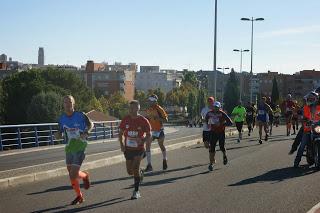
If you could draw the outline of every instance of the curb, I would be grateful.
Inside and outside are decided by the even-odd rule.
[[[59,168],[45,171],[41,172],[37,172],[30,174],[1,179],[0,180],[0,189],[5,189],[10,187],[14,187],[22,184],[45,180],[52,178],[63,176],[68,174],[66,167],[61,167]],[[120,163],[125,161],[124,154],[113,156],[102,159],[84,163],[81,168],[84,170],[89,170],[98,168],[112,165]],[[168,145],[166,146],[166,150],[169,151],[190,146],[201,143],[201,135],[198,139],[194,139],[189,141]],[[231,130],[226,132],[226,136],[230,136],[236,134],[238,130]],[[152,154],[157,154],[161,153],[161,148],[155,148],[151,150]]]

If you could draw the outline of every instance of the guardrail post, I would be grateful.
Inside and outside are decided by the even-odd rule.
[[[94,126],[95,132],[95,140],[99,139],[98,138],[97,132],[97,128],[95,124]]]
[[[104,137],[102,138],[106,139],[106,134],[105,123],[103,123],[103,133]]]
[[[51,125],[49,126],[50,130],[50,145],[54,145],[53,137],[52,130],[52,126]]]
[[[111,121],[111,138],[115,137],[114,136],[113,127],[113,123]]]
[[[1,128],[0,130],[0,151],[3,151],[3,147],[1,133]]]
[[[35,133],[35,141],[37,148],[39,146],[39,142],[38,137],[37,127],[35,125],[34,129]]]
[[[22,148],[21,135],[20,128],[18,127],[17,131],[18,129],[18,145],[21,150]]]

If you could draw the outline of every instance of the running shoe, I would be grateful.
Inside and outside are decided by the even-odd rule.
[[[269,135],[267,133],[265,136],[265,141],[269,141],[268,140]]]
[[[165,158],[163,161],[163,170],[167,170],[168,166],[167,165],[167,160]]]
[[[71,205],[75,205],[80,204],[84,202],[84,200],[83,196],[77,196],[71,203]]]
[[[260,139],[259,138],[259,143],[262,144],[262,140]]]
[[[237,142],[240,143],[240,139],[238,137]]]
[[[153,170],[153,169],[151,164],[148,164],[144,171],[147,172],[152,172]]]
[[[83,181],[84,189],[88,190],[90,188],[90,184],[89,173],[85,171],[82,171],[86,174],[88,175],[84,178],[83,177]]]
[[[228,162],[227,156],[225,154],[223,157],[223,163],[225,166]]]
[[[141,197],[140,192],[138,191],[133,191],[133,195],[131,196],[131,200],[137,199]]]
[[[213,164],[209,164],[208,169],[209,171],[213,171]]]

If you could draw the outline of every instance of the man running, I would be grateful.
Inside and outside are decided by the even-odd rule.
[[[269,113],[273,112],[272,111],[271,107],[266,103],[266,97],[262,97],[262,98],[258,106],[257,111],[257,120],[259,128],[259,143],[262,144],[262,127],[264,127],[265,135],[265,141],[267,141],[269,136],[268,133]]]
[[[168,166],[167,165],[167,156],[166,149],[164,145],[164,141],[165,137],[163,123],[164,122],[168,121],[168,116],[164,109],[157,103],[158,99],[157,95],[153,94],[148,99],[150,107],[146,110],[146,117],[149,121],[151,125],[152,131],[152,140],[158,139],[157,140],[160,148],[162,152],[163,158],[163,170],[166,170]],[[151,153],[150,148],[152,147],[147,147],[146,156],[147,154],[147,166],[145,170],[147,172],[153,171],[152,165],[151,162]]]
[[[150,147],[151,141],[151,127],[149,121],[144,117],[138,113],[140,109],[140,103],[136,100],[134,100],[129,103],[129,115],[123,118],[120,124],[119,129],[119,139],[121,150],[124,154],[126,159],[126,164],[127,172],[129,175],[134,177],[134,190],[131,199],[137,199],[141,197],[139,190],[139,186],[143,178],[143,170],[140,169],[140,165],[141,161],[145,155],[145,149],[144,144],[145,142],[147,147]]]
[[[81,112],[75,111],[74,107],[75,105],[75,100],[73,96],[69,95],[63,98],[63,104],[65,113],[60,117],[59,122],[59,130],[55,133],[55,137],[58,139],[63,137],[66,143],[65,149],[66,155],[66,159],[67,169],[69,173],[70,182],[73,188],[76,193],[76,197],[71,203],[71,205],[81,204],[84,200],[84,197],[81,191],[78,179],[83,179],[84,189],[89,189],[90,185],[89,176],[88,172],[79,171],[85,156],[85,151],[87,144],[86,138],[88,137],[90,131],[93,127],[93,124],[90,120],[85,114]]]
[[[205,121],[210,128],[209,144],[210,142],[209,155],[209,159],[210,163],[208,167],[209,171],[213,171],[213,166],[216,162],[215,157],[215,152],[216,154],[215,148],[218,141],[219,141],[219,145],[220,149],[223,153],[223,164],[226,165],[228,161],[226,153],[225,144],[225,128],[226,126],[230,126],[232,125],[232,121],[229,117],[225,112],[221,110],[221,106],[220,102],[215,101],[213,105],[213,109],[207,113]]]
[[[243,108],[241,101],[239,101],[238,106],[235,107],[232,112],[232,116],[234,116],[234,120],[238,131],[238,137],[237,142],[239,143],[242,138],[242,131],[243,125],[246,115],[246,110],[244,106]]]
[[[282,104],[282,106],[283,110],[282,110],[285,114],[286,122],[287,132],[287,136],[291,135],[290,134],[291,125],[293,113],[293,111],[295,107],[295,105],[293,101],[292,102],[292,97],[290,93],[289,95],[288,93],[287,98]]]
[[[277,128],[279,126],[280,122],[281,110],[279,106],[280,105],[276,105],[275,109],[274,110],[274,124]]]
[[[298,131],[299,122],[298,118],[299,120],[299,114],[298,114],[300,109],[299,108],[298,103],[295,99],[295,101],[293,101],[295,105],[295,108],[293,110],[292,120],[292,124],[293,134],[291,135],[295,135],[296,134],[296,130]]]
[[[210,132],[210,128],[206,122],[205,121],[206,116],[209,111],[211,111],[211,107],[212,108],[214,102],[214,98],[213,97],[209,97],[207,100],[208,106],[205,106],[201,111],[201,117],[203,121],[203,132],[202,136],[203,142],[206,148],[209,148],[209,140]]]
[[[246,121],[248,128],[249,132],[248,130],[248,136],[250,136],[250,135],[253,130],[253,123],[256,110],[254,106],[254,105],[249,102],[248,103],[248,104],[246,108]]]
[[[269,117],[269,134],[272,135],[273,124],[274,120],[273,110],[275,109],[275,105],[272,101],[270,95],[267,99],[267,104],[271,107],[272,111],[271,112],[270,111],[268,115]]]

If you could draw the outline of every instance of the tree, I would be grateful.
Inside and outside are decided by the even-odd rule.
[[[121,119],[127,114],[128,114],[128,101],[126,101],[126,100],[120,92],[117,92],[113,94],[107,97],[107,98],[109,102],[109,113],[114,116]]]
[[[1,82],[0,80],[0,124],[3,124],[4,122],[4,104],[3,99],[4,101],[4,96]]]
[[[196,98],[194,94],[193,93],[189,93],[188,98],[187,111],[188,109],[188,117],[192,119],[196,116]]]
[[[147,104],[147,95],[144,91],[138,90],[135,91],[134,99],[139,101],[140,105],[142,110],[146,108]]]
[[[224,99],[225,104],[224,109],[229,113],[231,113],[233,109],[237,104],[239,101],[239,84],[236,78],[236,77],[235,73],[233,69],[231,69],[230,76],[227,83],[225,90]]]
[[[279,93],[277,82],[276,77],[274,77],[273,82],[272,88],[272,92],[271,99],[273,103],[278,104],[279,104],[279,96],[280,98]]]
[[[187,83],[187,82],[196,87],[197,87],[198,83],[197,76],[195,72],[187,71],[186,70],[183,74],[183,78],[182,83]]]
[[[27,123],[43,123],[56,122],[62,110],[62,96],[52,91],[48,92],[41,92],[38,94],[32,97],[31,101],[27,109]]]
[[[96,107],[93,93],[77,75],[71,72],[50,68],[46,69],[34,69],[29,71],[17,73],[7,77],[2,81],[3,93],[3,106],[5,123],[9,124],[26,123],[28,119],[26,111],[31,101],[32,97],[42,92],[48,93],[46,92],[52,91],[62,96],[70,94],[74,96],[76,101],[76,110],[86,112]]]

